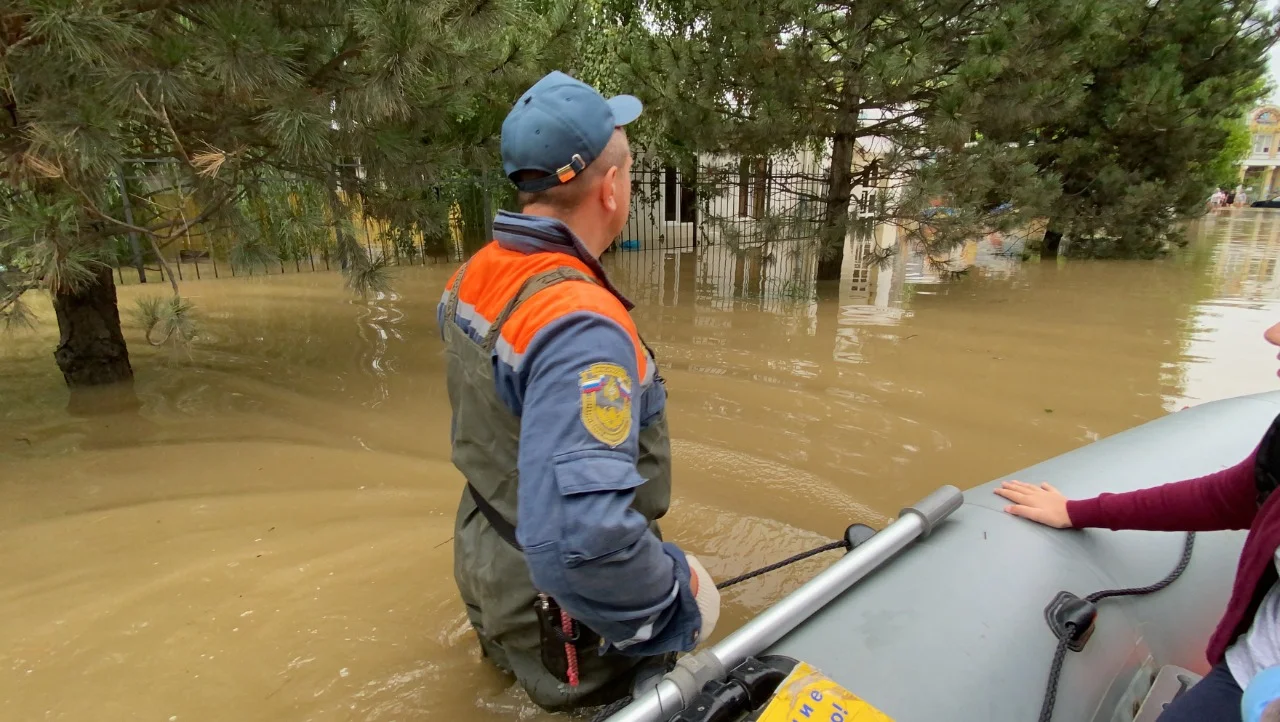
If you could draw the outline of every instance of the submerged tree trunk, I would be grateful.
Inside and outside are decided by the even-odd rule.
[[[53,355],[69,387],[92,386],[131,381],[133,377],[126,344],[122,333],[115,286],[111,267],[101,266],[95,272],[96,280],[78,292],[54,290],[53,303],[60,332],[60,341]]]
[[[819,259],[817,269],[817,281],[839,280],[843,259],[850,201],[853,185],[852,163],[856,138],[850,134],[836,134],[833,138],[831,162],[829,173],[826,206],[824,216]]]
[[[1042,261],[1054,260],[1058,257],[1061,243],[1063,236],[1061,232],[1051,228],[1046,230],[1041,245],[1041,252],[1040,257]]]

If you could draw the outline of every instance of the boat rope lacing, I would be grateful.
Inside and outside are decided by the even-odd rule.
[[[1090,608],[1089,627],[1096,612],[1091,606],[1107,598],[1148,595],[1163,590],[1179,578],[1187,568],[1191,558],[1196,534],[1190,531],[1186,536],[1182,554],[1176,566],[1166,577],[1152,585],[1141,587],[1098,591],[1083,598]],[[1080,628],[1075,622],[1066,621],[1053,657],[1045,694],[1038,722],[1051,722],[1055,705],[1059,680],[1069,645],[1074,641],[1083,638],[1090,628]]]

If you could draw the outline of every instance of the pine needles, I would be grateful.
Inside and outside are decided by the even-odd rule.
[[[392,283],[392,272],[389,266],[389,261],[384,256],[377,259],[353,266],[347,271],[345,287],[365,299],[372,295],[388,293],[391,289]]]
[[[135,321],[143,328],[145,337],[150,345],[159,347],[169,344],[178,349],[186,349],[195,336],[196,328],[193,304],[188,300],[176,295],[167,297],[149,296],[138,299],[133,314]]]
[[[25,284],[14,287],[7,284],[3,277],[3,273],[0,273],[0,324],[5,332],[13,332],[19,330],[33,330],[35,326],[34,316],[27,305],[23,302],[22,297],[32,286]]]

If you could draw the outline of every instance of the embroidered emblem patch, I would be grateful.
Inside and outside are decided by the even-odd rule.
[[[607,363],[598,363],[592,365],[580,374],[581,419],[584,426],[596,439],[612,447],[622,444],[629,436],[632,422],[632,384],[625,370],[619,365]]]

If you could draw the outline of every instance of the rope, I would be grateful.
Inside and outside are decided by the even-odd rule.
[[[1102,600],[1115,597],[1148,595],[1163,590],[1179,578],[1187,568],[1191,559],[1196,534],[1190,531],[1186,536],[1182,554],[1176,566],[1165,578],[1154,584],[1142,587],[1098,591],[1085,597],[1086,601],[1095,604]],[[1068,643],[1076,631],[1074,623],[1066,623],[1065,633],[1059,640],[1050,669],[1048,682],[1038,722],[1051,722],[1055,706],[1058,685],[1064,662]]]
[[[577,687],[579,683],[579,672],[576,646],[571,640],[573,636],[573,621],[567,612],[562,609],[560,613],[561,619],[561,630],[566,640],[564,644],[567,663],[567,679],[570,687]]]
[[[617,713],[621,711],[633,702],[633,699],[629,694],[603,707],[591,717],[591,722],[605,722]]]
[[[716,589],[723,589],[806,559],[821,553],[838,549],[848,549],[848,543],[845,539],[840,541],[832,542],[811,550],[800,553],[783,560],[729,579],[716,584]]]
[[[839,549],[849,549],[849,544],[847,539],[828,543],[816,548],[792,556],[780,561],[721,582],[716,585],[716,589],[723,589],[806,559],[828,551]],[[590,722],[604,722],[629,705],[634,699],[630,696],[626,696],[605,706],[593,715]],[[572,656],[570,660],[571,669],[576,669]]]

